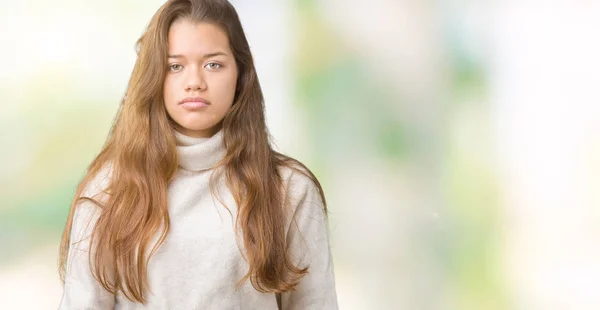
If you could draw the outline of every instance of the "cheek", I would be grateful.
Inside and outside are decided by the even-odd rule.
[[[220,106],[230,106],[233,102],[235,94],[236,84],[236,80],[229,76],[224,76],[214,81],[214,82],[211,94],[214,100],[218,100]]]
[[[226,91],[228,96],[228,100],[233,101],[235,96],[236,89],[237,83],[237,78],[238,78],[237,74],[234,74],[227,79],[226,84]]]
[[[165,104],[170,105],[175,99],[175,93],[176,95],[175,88],[175,81],[171,78],[166,78],[164,83],[163,86],[163,95],[165,103]]]

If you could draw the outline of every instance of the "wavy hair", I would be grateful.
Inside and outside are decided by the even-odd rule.
[[[286,214],[283,181],[278,168],[288,167],[309,177],[314,182],[325,205],[323,190],[314,175],[300,162],[275,151],[271,146],[265,120],[263,96],[248,43],[238,16],[232,5],[225,0],[170,0],[163,5],[152,18],[146,30],[136,43],[137,57],[127,88],[104,146],[88,168],[76,191],[62,236],[59,259],[60,280],[65,281],[66,264],[75,209],[82,200],[90,200],[100,207],[100,213],[92,232],[90,243],[90,267],[95,278],[106,290],[114,294],[119,291],[131,301],[145,303],[148,287],[147,269],[149,260],[169,233],[169,215],[167,207],[167,189],[178,168],[178,158],[175,139],[172,133],[172,123],[165,109],[162,89],[167,69],[168,31],[173,22],[182,19],[215,24],[226,32],[237,64],[239,73],[233,105],[222,122],[226,154],[220,165],[238,208],[236,223],[241,229],[241,241],[249,269],[238,285],[249,279],[257,291],[280,293],[293,290],[307,270],[294,265],[286,247]],[[111,178],[105,190],[106,198],[102,201],[82,195],[90,182],[107,164],[111,167]],[[159,240],[151,246],[157,235]]]

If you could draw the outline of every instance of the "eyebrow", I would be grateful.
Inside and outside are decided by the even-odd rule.
[[[219,56],[228,56],[226,53],[222,52],[214,52],[212,53],[205,54],[204,53],[203,58],[209,58]],[[180,54],[176,54],[172,55],[168,55],[168,58],[185,58],[185,56]]]

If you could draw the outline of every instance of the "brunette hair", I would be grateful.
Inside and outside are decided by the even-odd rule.
[[[136,43],[138,57],[111,130],[101,151],[92,162],[78,187],[71,205],[60,247],[59,272],[64,283],[71,230],[75,210],[82,200],[91,200],[99,206],[100,214],[93,229],[90,242],[90,267],[94,276],[105,289],[114,294],[119,291],[132,301],[145,303],[148,286],[147,270],[149,259],[165,239],[169,231],[169,215],[167,207],[167,189],[178,168],[178,156],[171,121],[165,109],[162,91],[167,68],[168,32],[173,23],[182,19],[215,24],[227,33],[238,68],[238,80],[233,105],[221,123],[226,154],[220,165],[238,208],[236,223],[241,229],[244,255],[249,264],[248,272],[237,285],[249,279],[257,291],[279,293],[293,290],[308,268],[296,266],[292,261],[286,246],[286,223],[289,219],[285,207],[283,181],[279,168],[288,167],[307,176],[314,182],[325,205],[323,190],[314,175],[300,162],[275,151],[272,147],[265,120],[263,96],[248,43],[238,16],[232,5],[227,0],[168,0],[153,16],[146,30]],[[105,191],[107,198],[103,201],[82,195],[92,179],[107,165],[110,165],[110,180]],[[158,242],[151,248],[151,243],[158,234]]]

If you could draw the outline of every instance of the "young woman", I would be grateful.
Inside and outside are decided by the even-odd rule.
[[[146,31],[138,41],[138,57],[113,127],[102,150],[92,163],[77,190],[67,221],[60,252],[60,269],[64,287],[60,309],[338,309],[333,269],[326,227],[326,207],[322,188],[314,176],[303,164],[272,149],[265,122],[263,97],[248,44],[236,11],[226,0],[172,0],[163,5],[153,17]]]

